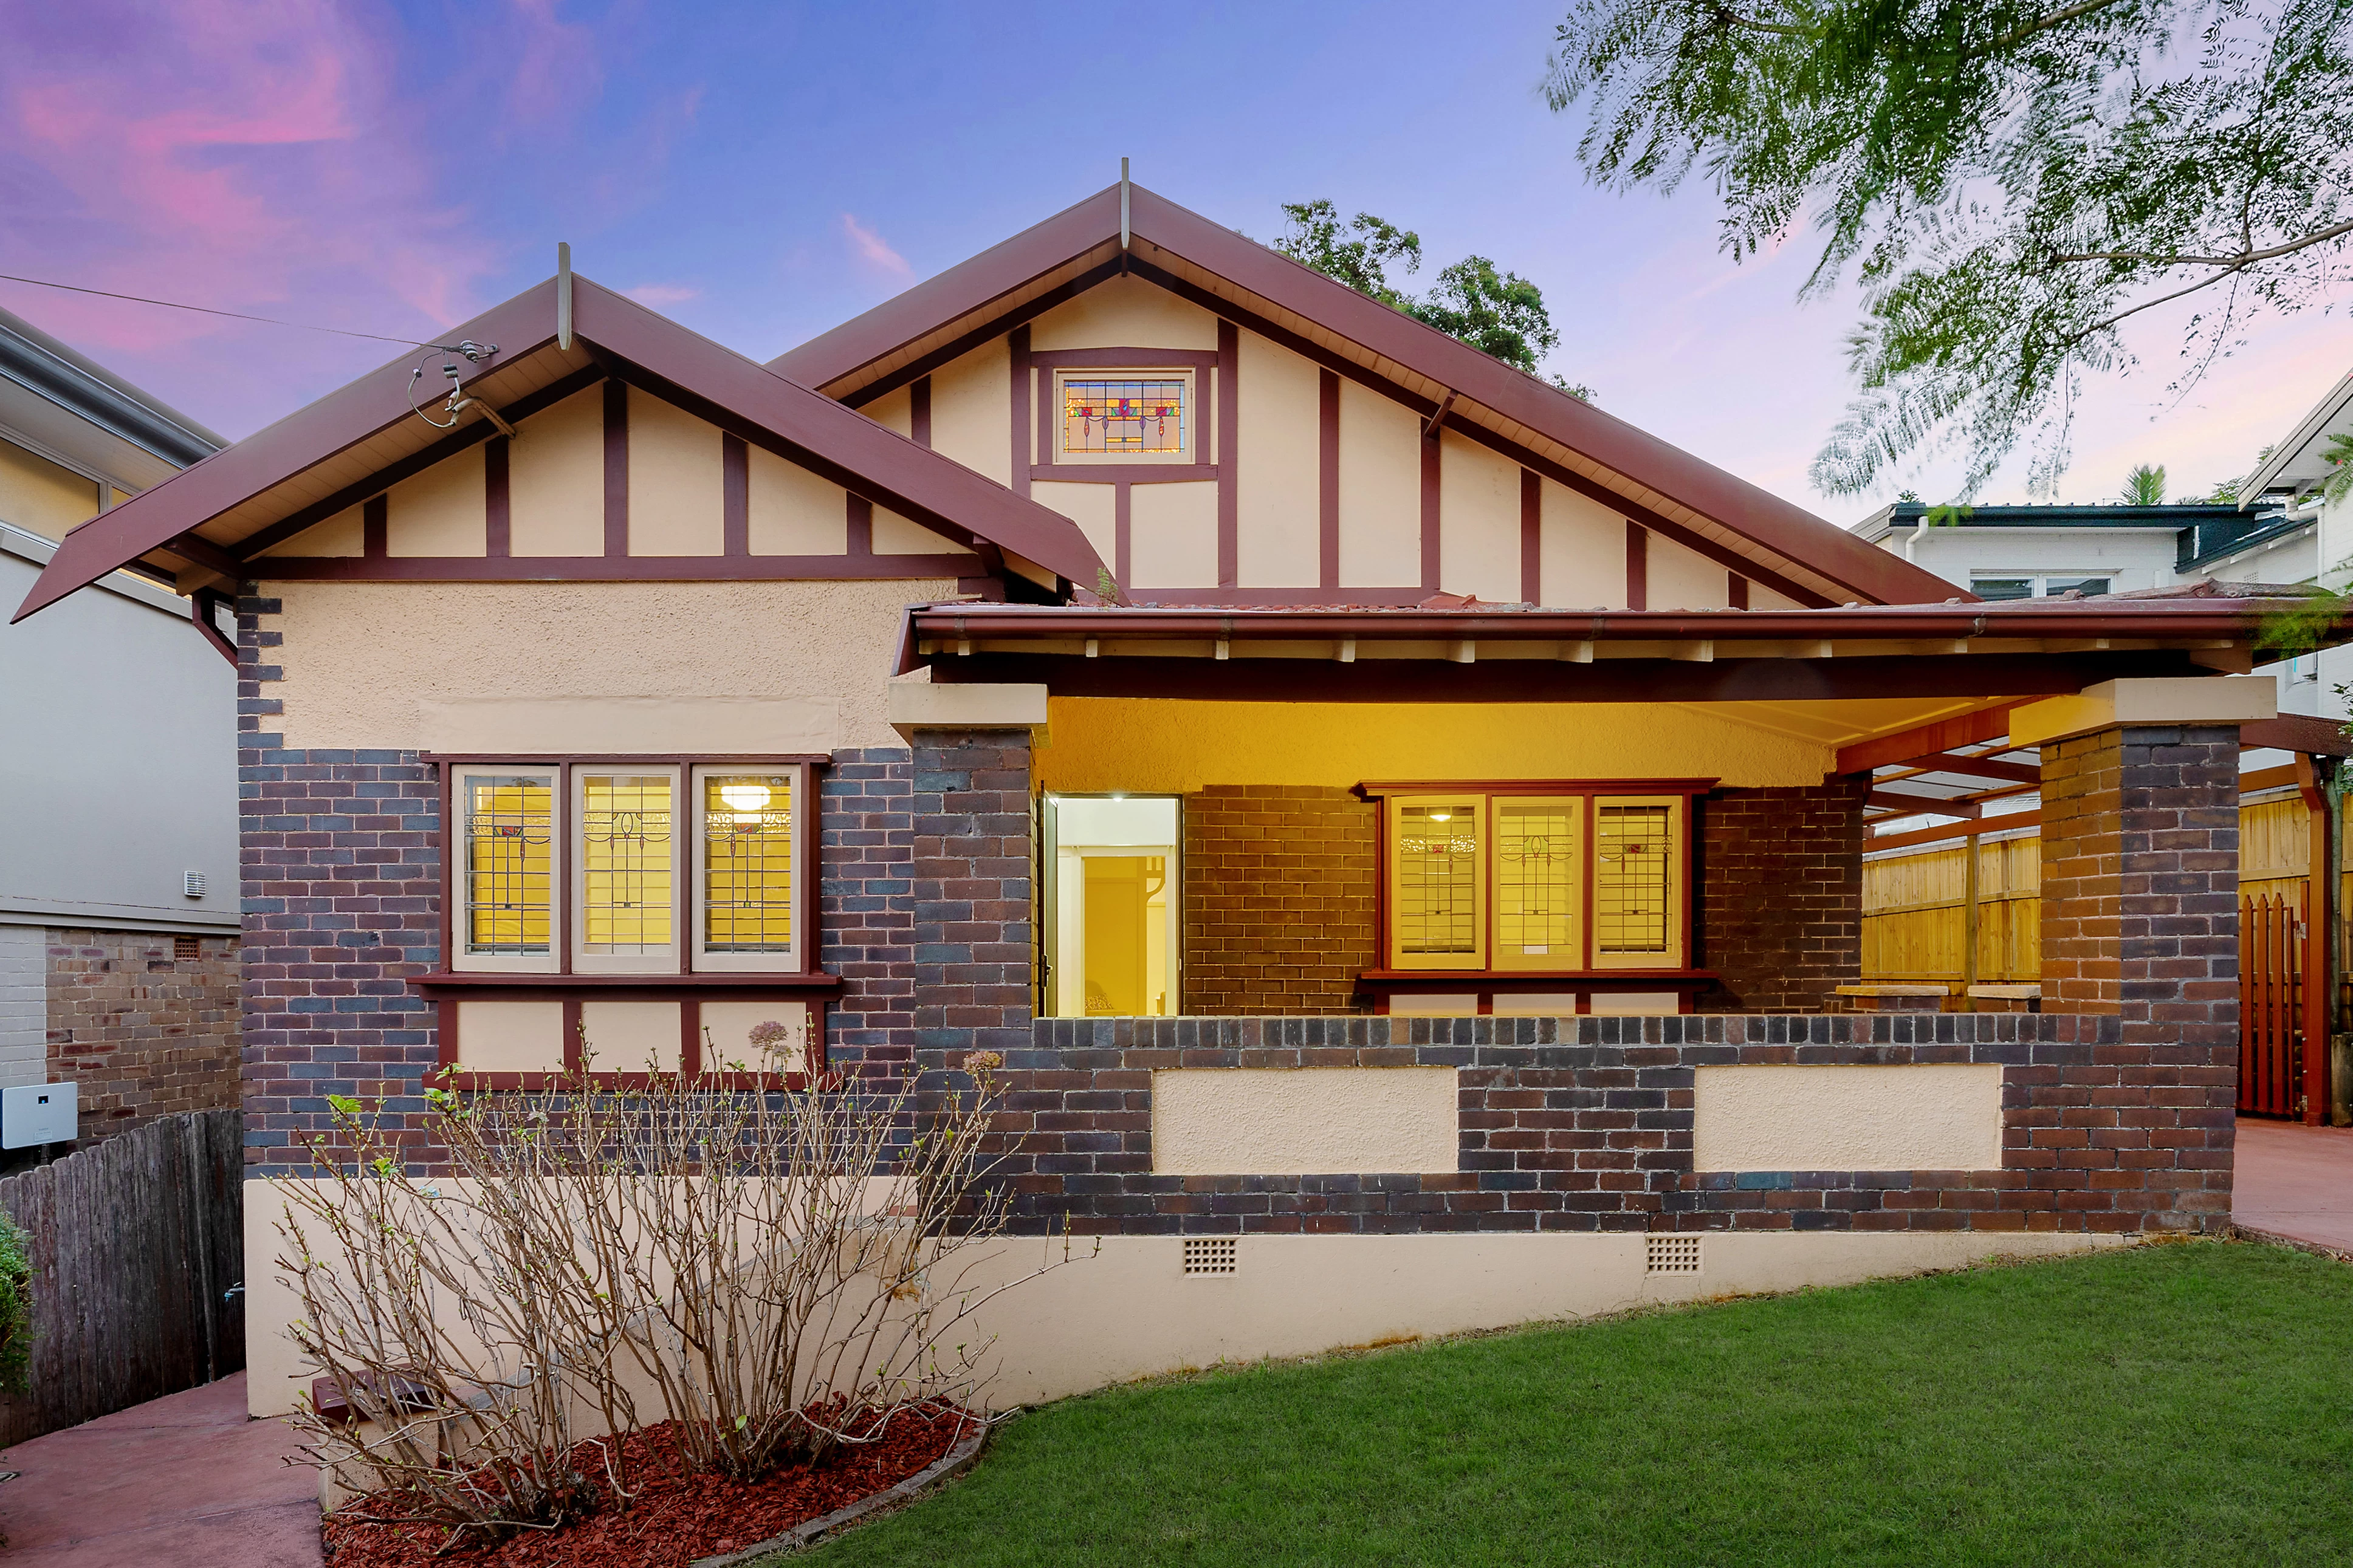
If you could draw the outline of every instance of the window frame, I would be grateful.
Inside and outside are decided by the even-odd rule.
[[[1716,787],[1716,779],[1446,781],[1366,782],[1353,792],[1376,805],[1377,858],[1377,966],[1366,978],[1461,976],[1465,981],[1522,982],[1541,978],[1620,979],[1635,975],[1682,976],[1697,973],[1690,967],[1695,945],[1697,798]],[[1394,925],[1396,907],[1392,804],[1482,797],[1481,941],[1476,966],[1408,959],[1398,952]],[[1502,803],[1523,797],[1583,798],[1577,951],[1566,962],[1537,966],[1502,963],[1495,943],[1497,860]],[[1600,953],[1595,912],[1599,807],[1603,801],[1618,804],[1668,803],[1676,840],[1669,859],[1669,951],[1663,955]]]
[[[687,858],[690,883],[684,901],[691,922],[687,962],[690,972],[722,973],[804,973],[808,969],[811,948],[808,939],[815,906],[810,895],[815,871],[813,770],[804,764],[753,765],[724,760],[697,762],[685,767],[688,797],[693,802],[694,826]],[[786,777],[790,794],[791,889],[789,898],[790,944],[780,952],[711,952],[707,938],[707,846],[703,784],[707,776],[756,773]]]

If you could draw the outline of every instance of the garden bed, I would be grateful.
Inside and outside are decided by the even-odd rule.
[[[523,1531],[503,1541],[458,1546],[439,1554],[447,1531],[438,1526],[370,1521],[364,1500],[323,1525],[328,1568],[684,1568],[700,1559],[743,1551],[900,1484],[938,1462],[983,1419],[968,1411],[902,1411],[877,1442],[839,1447],[814,1466],[789,1465],[750,1483],[684,1472],[673,1457],[673,1423],[662,1423],[628,1439],[630,1465],[642,1478],[640,1497],[627,1509],[606,1510],[554,1531]],[[591,1452],[580,1462],[592,1472],[600,1460]]]

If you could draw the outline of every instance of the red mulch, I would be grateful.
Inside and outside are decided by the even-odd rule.
[[[751,1484],[684,1473],[674,1459],[674,1423],[665,1422],[627,1440],[629,1464],[642,1492],[628,1510],[603,1511],[555,1531],[526,1531],[496,1543],[459,1546],[436,1556],[448,1531],[431,1525],[380,1523],[345,1517],[327,1521],[322,1531],[330,1568],[681,1568],[702,1557],[744,1549],[894,1485],[940,1459],[977,1415],[948,1409],[935,1414],[902,1410],[877,1442],[839,1446],[815,1466],[788,1465]],[[594,1453],[584,1456],[582,1468],[593,1475],[602,1463]]]

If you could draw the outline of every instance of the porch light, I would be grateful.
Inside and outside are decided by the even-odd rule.
[[[767,785],[756,784],[738,783],[723,785],[719,792],[723,802],[733,811],[742,814],[751,814],[762,811],[768,805],[773,793]]]

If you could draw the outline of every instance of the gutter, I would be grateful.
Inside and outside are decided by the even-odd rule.
[[[0,375],[177,468],[185,468],[228,444],[225,438],[155,402],[19,318],[0,310]]]

